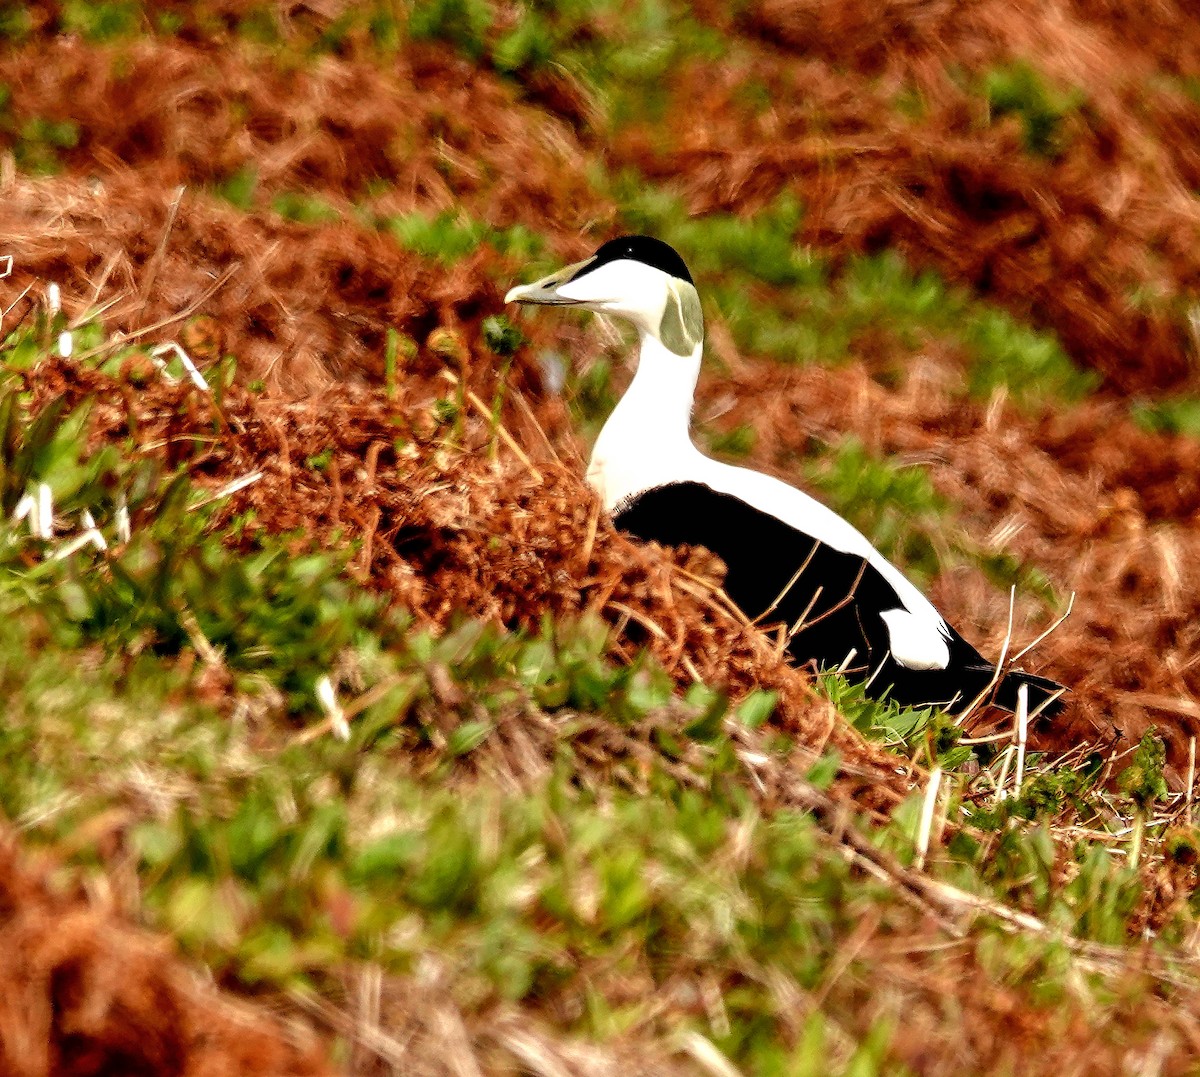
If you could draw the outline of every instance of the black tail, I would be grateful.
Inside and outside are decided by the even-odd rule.
[[[1015,713],[1018,703],[1018,689],[1023,684],[1028,685],[1028,710],[1031,714],[1040,708],[1043,715],[1053,717],[1061,711],[1064,705],[1065,687],[1051,679],[1020,671],[1012,671],[1004,676],[997,687],[992,702],[1000,707]]]

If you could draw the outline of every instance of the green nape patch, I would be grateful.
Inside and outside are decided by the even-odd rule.
[[[973,396],[986,397],[1002,386],[1021,405],[1032,407],[1081,399],[1098,385],[1098,376],[1075,365],[1052,332],[1033,328],[1007,312],[975,298],[965,289],[949,285],[933,270],[914,271],[896,251],[852,256],[837,264],[795,241],[804,215],[800,204],[787,192],[756,215],[744,217],[721,213],[691,217],[679,197],[628,172],[608,182],[630,228],[654,234],[678,247],[697,277],[702,299],[726,321],[740,350],[789,362],[842,362],[854,357],[861,343],[881,336],[895,343],[892,350],[913,354],[935,339],[963,354],[965,389]]]

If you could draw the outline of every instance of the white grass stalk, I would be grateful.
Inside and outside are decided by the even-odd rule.
[[[15,524],[19,523],[32,513],[36,512],[37,503],[34,497],[30,494],[26,493],[18,502],[14,509],[10,520]],[[31,520],[31,530],[34,524]]]
[[[47,540],[53,538],[53,504],[52,491],[48,484],[43,482],[38,484],[37,495],[37,514],[31,519],[31,528],[37,537]]]
[[[11,519],[14,525],[28,518],[30,531],[34,537],[45,540],[52,538],[53,520],[53,506],[51,490],[46,483],[40,483],[35,492],[28,492],[20,499],[14,509]]]
[[[1028,683],[1023,683],[1018,686],[1016,717],[1017,747],[1016,768],[1014,784],[1014,796],[1020,798],[1023,783],[1028,725]]]
[[[915,867],[919,870],[924,868],[928,852],[935,806],[936,806],[942,778],[942,770],[940,766],[936,766],[931,770],[928,784],[925,791],[916,839],[916,850]]]
[[[260,471],[255,471],[231,481],[204,500],[189,507],[189,511],[194,511],[216,502],[254,484],[263,478],[264,473]]]
[[[123,491],[118,494],[116,514],[116,526],[118,539],[123,544],[128,543],[132,537],[130,516],[126,499]]]
[[[104,537],[97,527],[95,520],[90,510],[85,509],[81,514],[81,519],[85,529],[85,537],[101,552],[108,550],[108,544]]]
[[[1192,735],[1189,739],[1189,761],[1186,786],[1186,801],[1185,822],[1187,826],[1191,827],[1193,816],[1192,811],[1193,805],[1196,761],[1196,737]]]
[[[11,275],[14,265],[14,259],[12,255],[0,256],[0,279],[4,279]]]
[[[332,731],[339,740],[348,741],[350,737],[350,728],[344,711],[336,698],[336,694],[329,676],[324,674],[316,683],[316,694],[318,701],[327,715]]]
[[[711,1041],[695,1030],[689,1030],[680,1035],[680,1047],[711,1077],[741,1077],[741,1072]]]
[[[1014,746],[1010,744],[1005,750],[1003,754],[1000,774],[997,780],[996,795],[996,801],[1001,802],[1007,799],[1008,793],[1006,787],[1009,770],[1014,752]]]
[[[51,560],[63,560],[72,555],[93,541],[91,534],[85,532],[77,535],[56,549],[51,556]]]
[[[172,354],[178,357],[189,377],[195,386],[202,391],[209,392],[210,388],[206,380],[184,349],[177,342],[167,342],[152,349],[151,354],[152,358],[161,360],[164,355]]]

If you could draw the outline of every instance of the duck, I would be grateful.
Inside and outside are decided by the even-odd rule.
[[[704,319],[699,294],[684,259],[670,244],[649,235],[623,235],[604,243],[589,257],[506,293],[505,304],[575,307],[631,322],[638,336],[637,372],[596,438],[586,475],[616,528],[634,538],[667,546],[705,547],[725,564],[724,593],[753,625],[785,625],[788,659],[815,672],[835,671],[864,686],[869,698],[960,713],[987,701],[1011,712],[1024,705],[1029,715],[1057,713],[1063,705],[1064,685],[1019,669],[1000,670],[953,628],[924,594],[853,525],[805,491],[775,476],[712,458],[696,448],[690,429],[704,344]]]

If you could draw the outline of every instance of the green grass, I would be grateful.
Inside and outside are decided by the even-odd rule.
[[[559,5],[539,1],[509,14],[487,0],[418,0],[406,6],[387,0],[347,6],[345,11],[328,14],[304,7],[284,12],[272,3],[245,4],[235,13],[195,5],[164,11],[139,0],[106,0],[100,3],[68,0],[43,23],[42,32],[74,33],[94,43],[126,41],[147,33],[168,36],[232,36],[284,66],[302,65],[330,53],[362,52],[387,57],[408,42],[439,42],[450,46],[471,60],[517,82],[536,87],[538,77],[564,69],[584,87],[613,123],[659,114],[667,102],[665,75],[688,58],[711,60],[724,54],[726,46],[720,35],[691,16],[688,7],[670,0],[573,0]],[[22,4],[0,5],[0,35],[22,41],[34,26]]]
[[[385,218],[381,223],[401,246],[423,256],[449,265],[469,256],[486,243],[502,254],[527,261],[539,258],[543,246],[541,238],[521,224],[504,229],[495,229],[485,223],[458,213],[446,212],[434,217],[415,211]]]
[[[79,144],[81,133],[79,125],[72,121],[35,116],[19,121],[10,111],[12,97],[10,88],[0,82],[0,139],[7,141],[11,148],[16,165],[23,171],[36,176],[54,175],[62,169],[62,151],[73,149]]]
[[[1022,593],[1036,596],[1047,608],[1060,609],[1063,604],[1051,581],[1040,570],[1007,553],[987,549],[974,542],[958,522],[954,506],[937,493],[927,467],[874,456],[852,435],[834,445],[816,447],[803,465],[807,484],[818,493],[822,501],[856,526],[884,556],[898,564],[920,585],[926,586],[940,572],[957,561],[978,566],[995,585],[1006,590],[1014,586]]]
[[[1062,156],[1067,146],[1068,135],[1066,121],[1086,104],[1086,96],[1078,89],[1065,90],[1052,86],[1042,74],[1026,62],[1017,61],[1008,65],[993,68],[982,75],[981,90],[993,120],[1010,115],[1016,116],[1021,124],[1025,147],[1029,153],[1054,160]]]
[[[603,1042],[653,1019],[664,1037],[697,1030],[746,1073],[894,1073],[890,1044],[910,1002],[905,992],[875,993],[872,950],[854,951],[860,924],[876,921],[879,945],[906,944],[929,925],[888,873],[910,870],[921,805],[919,790],[881,827],[840,815],[835,826],[797,803],[764,801],[746,766],[746,750],[786,788],[804,776],[815,800],[840,769],[835,752],[816,760],[769,722],[777,700],[763,691],[736,702],[702,683],[681,691],[654,661],[613,662],[604,625],[585,620],[515,635],[469,621],[434,637],[341,572],[345,557],[308,548],[299,536],[265,534],[251,518],[216,527],[188,473],[170,474],[132,445],[87,449],[89,402],[32,413],[23,383],[10,372],[0,384],[0,811],[32,844],[57,844],[85,874],[107,870],[103,846],[80,837],[118,825],[148,919],[225,984],[261,992],[315,991],[337,997],[348,963],[375,963],[385,975],[410,976],[432,955],[452,970],[455,1003],[474,1015],[506,1002],[553,1014],[562,1032]],[[1105,977],[1074,957],[1072,940],[1124,944],[1141,888],[1119,845],[1133,819],[1145,849],[1192,849],[1191,836],[1166,833],[1161,745],[1148,737],[1127,783],[1105,787],[1099,765],[1061,772],[1032,757],[1023,796],[997,800],[998,746],[966,744],[941,714],[875,703],[833,676],[823,688],[857,729],[917,762],[947,767],[947,818],[970,823],[932,851],[925,873],[962,893],[1005,902],[1052,925],[1051,934],[1007,933],[977,922],[967,944],[978,974],[1044,1008],[1089,1007],[1110,996]],[[823,479],[835,492],[866,475],[874,501],[897,506],[896,542],[909,507],[939,508],[921,472],[876,466],[851,443],[833,455]],[[16,502],[41,482],[53,483],[60,533],[43,541],[11,517]],[[0,348],[2,368],[29,370],[60,328],[37,319]],[[355,712],[348,741],[323,732],[315,685],[325,675]],[[720,1015],[671,1000],[672,986],[702,975],[717,986]],[[87,509],[111,546],[54,559]],[[846,831],[896,864],[874,875],[853,867]],[[91,334],[92,361],[115,373],[134,350]],[[804,1018],[778,1006],[778,986],[818,1000]],[[958,976],[957,948],[925,957],[942,976]],[[1104,839],[1061,839],[1054,828],[1068,817]],[[1191,923],[1187,907],[1163,934],[1177,939]],[[128,507],[133,538],[119,541],[119,505]]]
[[[242,211],[252,210],[258,188],[258,171],[252,166],[246,166],[233,172],[215,186],[215,194]]]
[[[78,34],[91,41],[102,42],[135,34],[144,27],[142,5],[131,0],[104,0],[98,3],[91,0],[64,0],[60,16],[62,27],[65,32]]]
[[[907,572],[926,582],[936,574],[948,552],[947,529],[953,526],[951,508],[936,492],[927,469],[919,466],[906,466],[871,456],[857,440],[849,436],[838,445],[818,454],[807,463],[805,469],[809,483],[819,491],[825,503],[865,533],[884,556],[905,566]]]
[[[273,196],[271,203],[272,210],[287,220],[308,225],[317,225],[335,222],[341,219],[341,213],[321,197],[309,193],[293,191],[286,191]]]
[[[1131,416],[1135,423],[1143,429],[1153,433],[1180,434],[1200,439],[1200,398],[1182,396],[1150,401],[1134,401],[1131,406]]]

